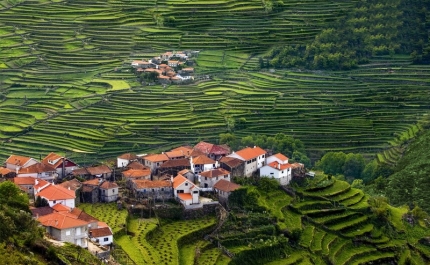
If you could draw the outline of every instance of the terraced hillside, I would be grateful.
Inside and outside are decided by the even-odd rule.
[[[427,227],[418,225],[412,226],[401,218],[408,211],[406,207],[396,208],[389,206],[387,210],[386,219],[381,219],[370,210],[373,206],[368,203],[369,197],[360,190],[353,188],[346,182],[322,177],[316,180],[310,185],[297,189],[297,196],[294,200],[281,190],[259,191],[259,205],[267,208],[258,209],[254,204],[253,210],[237,210],[234,206],[228,220],[218,234],[214,235],[214,240],[225,247],[235,255],[231,264],[334,264],[338,265],[349,264],[427,264],[430,260],[430,247],[423,244],[419,240],[430,235]],[[255,188],[251,188],[252,194],[256,192]],[[289,219],[290,224],[282,226]],[[289,238],[287,244],[284,235]]]
[[[38,157],[53,151],[65,153],[79,162],[90,163],[129,151],[140,152],[163,150],[185,143],[195,143],[199,139],[216,140],[218,134],[233,130],[238,135],[257,133],[271,134],[283,132],[302,140],[316,157],[323,150],[355,151],[371,155],[394,144],[393,138],[407,131],[416,131],[413,126],[429,110],[429,67],[410,66],[408,57],[380,57],[358,70],[347,72],[304,72],[297,70],[269,72],[257,71],[261,63],[258,58],[274,44],[287,43],[306,43],[314,38],[324,24],[334,20],[351,7],[355,1],[290,1],[269,7],[265,1],[234,1],[230,0],[208,1],[64,1],[0,1],[0,160],[14,153]],[[198,76],[210,75],[212,80],[184,86],[140,86],[129,66],[130,60],[148,58],[166,51],[180,49],[200,50],[196,68]],[[246,117],[246,126],[232,127],[229,120]]]

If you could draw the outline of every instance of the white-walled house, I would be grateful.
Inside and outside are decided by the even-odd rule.
[[[288,162],[289,158],[284,155],[280,153],[277,153],[277,154],[270,156],[266,158],[266,164],[268,164],[274,162],[278,162],[280,164],[288,164]]]
[[[252,148],[248,147],[233,153],[227,156],[227,157],[231,157],[239,159],[246,162],[245,163],[244,176],[250,176],[259,169],[265,165],[266,155],[266,151],[260,148],[260,147],[255,146]]]
[[[132,180],[131,183],[132,188],[131,189],[134,195],[138,198],[151,198],[160,200],[164,199],[168,199],[173,197],[173,190],[171,181],[167,180],[153,180],[155,181],[147,180]]]
[[[276,179],[280,184],[281,185],[288,185],[292,178],[292,165],[287,163],[288,164],[281,164],[276,161],[274,161],[264,166],[260,169],[260,177],[267,177]]]
[[[88,237],[88,222],[81,220],[70,215],[65,214],[58,212],[54,212],[54,213],[42,216],[37,219],[46,229],[47,232],[56,240],[64,242],[68,242],[86,248],[88,245],[87,239]]]
[[[173,180],[174,197],[178,199],[184,206],[186,206],[194,204],[198,204],[200,203],[199,198],[199,188],[193,183],[183,176],[181,175],[177,175]]]
[[[190,160],[191,166],[191,171],[196,174],[200,173],[201,172],[208,171],[210,170],[218,167],[218,162],[212,159],[211,159],[204,155],[198,155],[200,156],[193,157],[192,156]]]
[[[105,181],[99,186],[100,192],[100,200],[103,202],[113,202],[117,200],[119,193],[119,187],[115,182]]]
[[[149,167],[152,173],[155,173],[156,171],[164,162],[169,160],[169,158],[166,154],[162,153],[164,154],[158,154],[148,155],[143,157],[144,163],[145,166]]]
[[[53,167],[56,171],[56,172],[59,176],[64,177],[69,174],[75,169],[79,166],[74,162],[67,158],[58,154],[52,152],[46,156],[41,162],[42,163],[49,166]],[[63,173],[63,169],[64,171],[64,176]]]
[[[239,189],[241,186],[239,185],[224,179],[220,179],[214,186],[214,190],[217,195],[218,195],[218,199],[222,202],[223,202],[227,201],[230,194],[235,190]]]
[[[199,179],[200,185],[199,183],[200,188],[213,188],[216,183],[220,180],[222,179],[230,181],[230,172],[222,168],[218,168],[203,172],[202,171],[199,175]]]
[[[109,245],[113,243],[113,234],[110,228],[111,227],[100,227],[102,228],[97,228],[89,230],[89,236],[91,239],[91,240],[96,242],[100,244],[101,245]]]
[[[39,163],[39,161],[29,157],[15,155],[11,155],[6,161],[6,168],[11,169],[9,170],[15,171],[19,170],[19,169],[28,167],[37,163]]]
[[[35,197],[39,196],[42,198],[46,199],[48,202],[50,207],[52,207],[56,204],[60,203],[66,206],[71,208],[75,208],[75,191],[64,188],[58,185],[49,185],[47,186],[36,193],[36,189],[35,192]]]
[[[130,162],[135,161],[137,160],[137,156],[134,154],[130,153],[126,153],[118,157],[117,158],[117,167],[120,168],[126,167],[128,166]]]
[[[30,177],[42,179],[47,181],[52,182],[58,177],[58,174],[56,170],[53,166],[44,164],[42,163],[37,163],[30,166],[23,168],[17,169],[17,177]]]

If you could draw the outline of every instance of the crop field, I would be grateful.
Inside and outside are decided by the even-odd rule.
[[[144,1],[62,1],[3,1],[0,9],[0,160],[6,159],[12,153],[38,157],[52,151],[63,153],[81,163],[91,163],[131,151],[143,153],[164,150],[177,145],[192,144],[201,139],[216,141],[220,133],[232,131],[239,136],[255,133],[271,135],[280,132],[296,137],[304,142],[312,158],[318,158],[321,152],[331,150],[359,152],[373,158],[381,150],[387,150],[378,156],[379,161],[392,163],[402,152],[391,146],[416,134],[420,127],[415,125],[428,114],[430,103],[429,85],[430,69],[426,66],[414,66],[404,57],[381,57],[356,70],[345,72],[308,72],[297,70],[260,71],[259,57],[268,51],[273,45],[305,43],[313,39],[324,24],[336,19],[356,1],[288,1],[282,7],[266,10],[261,1],[184,1],[180,0]],[[146,59],[164,52],[185,49],[200,51],[195,67],[197,76],[211,76],[211,81],[199,81],[192,85],[152,86],[141,86],[129,66],[132,59]],[[227,118],[246,118],[246,125],[239,128],[228,127]]]

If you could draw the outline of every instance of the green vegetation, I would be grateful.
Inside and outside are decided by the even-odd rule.
[[[84,249],[78,246],[67,244],[62,247],[58,247],[54,246],[43,238],[44,230],[40,228],[38,222],[33,219],[28,204],[28,197],[16,185],[9,181],[0,182],[0,251],[1,263],[6,265],[25,264],[39,265],[44,264],[59,264],[65,262],[71,265],[90,264],[92,265],[101,264],[101,261]]]
[[[389,205],[384,197],[369,197],[360,190],[350,187],[348,183],[333,178],[317,177],[295,187],[296,195],[293,199],[284,191],[269,183],[257,182],[257,186],[246,186],[234,192],[228,202],[232,208],[229,217],[217,234],[213,235],[213,239],[235,254],[231,264],[245,263],[250,264],[315,264],[364,264],[372,261],[380,264],[409,262],[416,265],[418,260],[425,263],[430,260],[430,256],[425,242],[430,234],[427,224],[422,222],[413,224],[406,221],[406,217],[409,212],[406,208],[396,208]],[[281,215],[285,208],[300,216],[297,226],[283,226],[284,218],[289,219],[291,215]],[[262,178],[261,182],[273,182],[273,180]],[[343,203],[357,197],[354,203]],[[424,215],[419,211],[415,209],[415,215]]]
[[[206,1],[121,1],[77,1],[10,1],[4,3],[0,18],[0,158],[4,160],[12,153],[37,157],[53,151],[65,154],[79,163],[92,163],[130,151],[142,153],[165,150],[171,147],[200,140],[217,141],[220,134],[233,133],[238,139],[251,135],[273,136],[279,132],[300,140],[307,146],[307,155],[314,163],[326,151],[360,152],[366,159],[387,148],[380,158],[391,162],[400,152],[395,148],[398,136],[415,132],[414,124],[427,113],[430,100],[427,92],[429,72],[426,66],[410,65],[411,61],[421,56],[425,62],[426,33],[421,36],[427,11],[418,8],[423,1],[381,1],[380,6],[371,1]],[[385,34],[387,28],[392,28],[402,21],[409,21],[408,30],[398,29],[406,36],[400,43],[400,49],[410,52],[417,50],[416,55],[406,56],[400,54],[372,56],[367,65],[348,72],[312,72],[297,70],[256,71],[271,64],[264,58],[274,46],[308,45],[320,51],[322,57],[331,57],[321,47],[329,45],[324,40],[337,41],[346,37],[336,24],[348,30],[365,18],[372,27],[363,34],[366,51],[381,41],[381,54],[393,48],[387,42],[400,35],[396,32]],[[211,76],[210,80],[182,86],[143,86],[128,64],[135,59],[148,59],[167,50],[200,50],[196,61],[196,76]],[[423,40],[421,49],[404,41],[406,37],[417,43]],[[288,156],[295,160],[305,159],[301,151]],[[347,54],[354,46],[345,49],[343,44],[336,47]],[[371,12],[364,12],[368,4],[375,5]],[[385,21],[380,29],[375,20]],[[345,20],[352,21],[343,27]]]

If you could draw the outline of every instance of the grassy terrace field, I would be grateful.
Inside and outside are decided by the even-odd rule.
[[[415,134],[419,128],[413,125],[429,112],[429,90],[430,68],[410,65],[404,57],[378,58],[367,66],[348,72],[305,72],[297,70],[258,71],[259,57],[275,44],[290,43],[305,43],[315,37],[324,24],[335,19],[356,1],[290,1],[272,12],[266,12],[261,1],[186,1],[178,0],[146,1],[34,1],[5,1],[0,8],[0,149],[0,161],[13,153],[39,157],[51,151],[62,152],[82,163],[90,163],[129,151],[145,153],[187,143],[195,143],[198,139],[215,140],[219,133],[228,132],[227,117],[247,119],[246,127],[233,129],[239,137],[253,133],[271,134],[282,132],[302,140],[313,157],[326,150],[356,151],[370,156],[393,145],[406,134]],[[183,49],[201,50],[196,62],[197,75],[210,75],[212,80],[185,86],[141,86],[128,66],[131,60],[148,58],[166,51]],[[390,148],[377,159],[390,163],[402,152]]]

